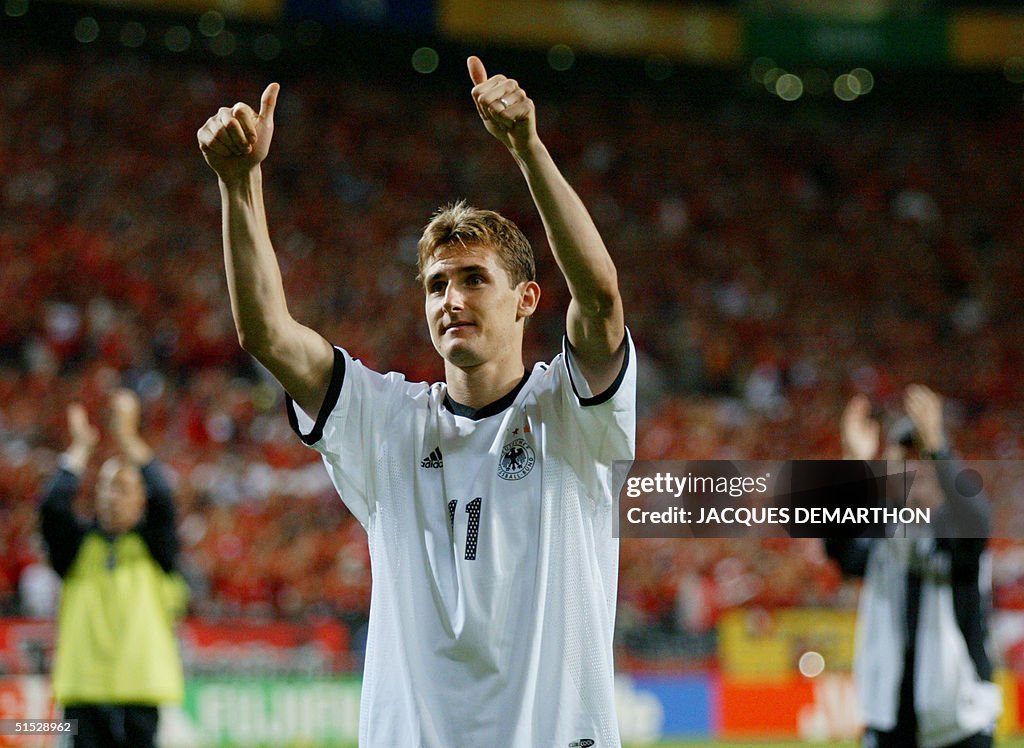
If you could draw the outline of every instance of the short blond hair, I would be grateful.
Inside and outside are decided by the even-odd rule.
[[[437,252],[448,246],[482,246],[494,248],[509,277],[510,283],[513,288],[522,282],[535,280],[536,270],[533,250],[527,238],[515,223],[494,211],[479,209],[468,205],[464,199],[439,208],[425,228],[418,244],[418,270],[417,281],[422,283],[424,269]]]

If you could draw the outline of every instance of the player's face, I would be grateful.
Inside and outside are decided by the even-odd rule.
[[[98,476],[96,510],[98,523],[106,531],[114,534],[129,531],[138,523],[142,516],[145,500],[145,491],[139,471],[130,465],[105,465]]]
[[[511,355],[521,357],[523,319],[534,311],[539,295],[539,288],[535,282],[525,281],[513,287],[496,251],[487,246],[443,247],[424,269],[425,310],[432,341],[439,354],[447,361],[461,368],[473,367]]]

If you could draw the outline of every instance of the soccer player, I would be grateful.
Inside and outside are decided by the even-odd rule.
[[[178,545],[171,492],[150,447],[139,434],[139,402],[133,392],[118,389],[111,398],[111,432],[122,453],[101,465],[97,481],[94,525],[77,518],[71,506],[82,475],[99,440],[98,430],[90,424],[83,405],[75,403],[67,409],[71,443],[61,459],[61,467],[47,488],[40,508],[41,527],[51,563],[62,579],[53,679],[55,698],[63,707],[65,719],[78,719],[78,733],[72,744],[79,748],[146,748],[154,745],[160,704],[180,702],[184,692],[182,666],[173,627],[185,608],[186,586],[175,568]]]
[[[910,385],[903,402],[908,418],[898,421],[890,430],[886,458],[903,461],[919,450],[923,458],[932,459],[938,481],[934,486],[945,500],[933,510],[934,537],[870,539],[827,539],[825,548],[846,574],[862,577],[854,671],[865,727],[863,748],[987,748],[992,745],[995,722],[1001,710],[1001,698],[985,648],[991,585],[991,567],[985,552],[992,514],[985,495],[962,496],[955,486],[959,465],[952,457],[943,423],[942,398],[924,385]],[[879,450],[881,427],[871,416],[869,400],[861,394],[852,399],[842,416],[841,435],[846,459],[874,460]]]
[[[613,462],[634,457],[636,357],[624,325],[616,269],[586,209],[556,167],[537,133],[534,104],[514,79],[488,75],[478,57],[468,58],[473,101],[487,131],[508,149],[530,188],[555,258],[571,291],[563,350],[550,363],[524,368],[523,331],[540,298],[531,246],[514,223],[494,212],[456,203],[436,213],[419,241],[419,272],[430,339],[444,361],[445,382],[428,385],[373,371],[290,316],[265,218],[260,167],[272,140],[278,84],[266,87],[258,114],[244,103],[220,110],[197,132],[202,153],[218,176],[222,199],[225,260],[233,312],[241,344],[275,375],[289,395],[288,416],[304,442],[319,451],[342,499],[367,532],[374,576],[360,718],[360,745],[372,747],[618,746],[619,740],[613,693],[612,637],[617,585],[617,541],[612,537]]]

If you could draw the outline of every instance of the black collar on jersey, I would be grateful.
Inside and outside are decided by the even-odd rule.
[[[454,414],[474,420],[479,420],[496,414],[508,408],[525,385],[530,375],[530,371],[526,371],[518,384],[508,393],[497,400],[479,409],[475,409],[452,400],[446,392],[443,402],[445,408]]]

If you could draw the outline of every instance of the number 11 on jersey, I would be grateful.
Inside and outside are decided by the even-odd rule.
[[[465,560],[476,560],[482,504],[482,497],[477,497],[466,504],[465,511],[469,515],[465,551],[464,556]],[[448,516],[450,528],[454,531],[454,521],[458,500],[449,500],[448,505]]]

